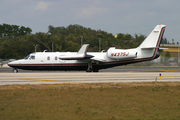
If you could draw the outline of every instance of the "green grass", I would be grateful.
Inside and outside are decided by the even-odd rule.
[[[141,84],[135,85],[127,84],[129,85],[119,84],[114,85],[110,84],[93,84],[65,85],[39,85],[35,86],[31,85],[21,86],[0,86],[0,120],[13,119],[25,119],[29,120],[36,119],[50,119],[54,120],[65,119],[76,119],[80,120],[89,119],[106,119],[108,120],[125,119],[180,119],[180,82],[175,85],[167,84],[162,84],[155,87],[153,83],[149,83],[152,85],[145,85]]]

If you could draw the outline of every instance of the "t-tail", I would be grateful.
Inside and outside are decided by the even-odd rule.
[[[141,57],[148,60],[154,59],[159,57],[159,52],[158,52],[160,45],[160,44],[162,40],[165,29],[166,26],[161,24],[160,24],[156,26],[153,30],[148,36],[140,45],[138,48],[139,50],[140,48],[141,53]]]

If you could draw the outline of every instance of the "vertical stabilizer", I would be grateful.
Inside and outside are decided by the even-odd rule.
[[[144,41],[140,44],[139,48],[144,49],[154,48],[158,48],[160,44],[161,40],[162,39],[165,28],[165,25],[159,24],[161,25],[157,25],[153,30]]]

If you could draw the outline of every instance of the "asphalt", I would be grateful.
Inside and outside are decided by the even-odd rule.
[[[29,84],[33,85],[48,84],[71,84],[92,83],[109,83],[116,82],[114,83],[123,82],[123,83],[130,82],[156,82],[154,81],[163,82],[180,82],[180,73],[179,75],[180,70],[179,67],[168,67],[168,69],[164,67],[161,68],[157,67],[116,67],[109,69],[99,71],[101,72],[96,73],[90,72],[92,73],[87,73],[83,71],[54,71],[28,71],[20,70],[19,73],[13,73],[10,68],[1,68],[0,71],[0,86],[5,85],[22,85]]]
[[[180,72],[180,67],[176,66],[169,66],[157,67],[159,66],[155,67],[141,66],[140,67],[134,66],[136,67],[132,66],[122,66],[118,67],[115,67],[101,70],[98,72]],[[21,69],[17,70],[20,72],[18,73],[41,73],[54,72],[52,73],[59,72],[57,73],[62,72],[86,72],[84,71],[40,71],[24,70],[19,70]],[[0,68],[0,73],[13,73],[13,72],[12,68]]]

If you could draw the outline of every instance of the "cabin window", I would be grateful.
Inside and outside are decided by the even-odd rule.
[[[55,60],[57,60],[57,56],[56,55]]]
[[[50,57],[48,55],[47,60],[50,60]]]

